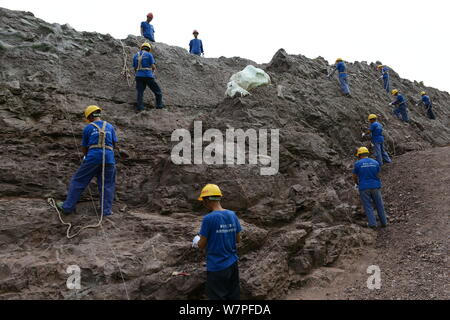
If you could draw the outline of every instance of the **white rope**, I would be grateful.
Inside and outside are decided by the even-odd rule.
[[[126,80],[129,88],[130,86],[131,88],[131,82],[132,76],[130,71],[128,67],[128,56],[125,50],[125,47],[122,41],[119,39],[120,42],[122,46],[123,56],[123,67],[121,73],[121,74]]]
[[[101,217],[98,223],[96,223],[98,224],[85,226],[81,228],[75,233],[71,235],[70,236],[70,231],[72,227],[72,224],[63,220],[60,212],[56,205],[55,200],[52,198],[48,198],[47,201],[49,205],[57,211],[59,219],[61,223],[68,226],[66,231],[66,235],[67,239],[71,239],[75,237],[80,234],[83,230],[91,228],[96,228],[100,227],[102,221]]]

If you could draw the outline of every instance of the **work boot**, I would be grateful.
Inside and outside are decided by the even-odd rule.
[[[56,203],[56,207],[57,207],[59,211],[66,215],[69,214],[75,213],[75,211],[68,211],[63,208],[63,203],[64,202],[60,201]]]
[[[97,216],[99,215],[97,214],[101,212],[101,208],[100,207],[96,207],[96,211],[94,212],[98,215]],[[104,218],[106,216],[111,216],[113,214],[112,210],[111,212],[107,214],[105,213],[103,214]]]

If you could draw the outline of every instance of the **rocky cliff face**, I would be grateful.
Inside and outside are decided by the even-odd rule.
[[[204,210],[195,198],[205,183],[219,183],[225,194],[223,206],[237,212],[245,229],[239,249],[242,293],[244,298],[272,299],[281,297],[291,288],[301,286],[312,270],[335,263],[340,257],[372,243],[375,233],[360,227],[364,220],[349,176],[355,148],[371,142],[361,140],[361,128],[367,128],[366,118],[369,113],[376,113],[385,127],[387,145],[391,154],[399,155],[408,151],[448,145],[450,141],[449,115],[450,95],[444,92],[402,79],[393,71],[392,76],[393,86],[404,92],[409,101],[411,124],[403,124],[393,116],[389,97],[375,80],[378,75],[374,64],[360,63],[349,64],[352,98],[342,97],[336,80],[326,78],[328,65],[324,59],[289,55],[281,48],[269,64],[261,65],[239,58],[202,58],[188,54],[184,49],[157,43],[154,53],[158,65],[157,80],[162,88],[167,109],[161,110],[149,109],[141,114],[134,111],[135,94],[133,81],[122,76],[123,67],[129,67],[141,39],[131,36],[121,41],[106,35],[76,31],[67,25],[49,24],[28,13],[0,9],[0,125],[1,147],[0,180],[0,298],[117,299],[165,299],[204,298],[205,271],[203,253],[190,248],[190,242],[198,230]],[[79,145],[83,126],[82,111],[89,104],[96,104],[104,108],[104,118],[116,127],[119,138],[117,192],[113,218],[104,221],[101,229],[86,230],[78,237],[68,240],[55,212],[45,202],[48,197],[63,199],[69,182],[80,161]],[[194,121],[202,121],[202,132],[214,127],[224,133],[228,129],[280,129],[280,162],[278,175],[260,176],[261,162],[254,165],[175,165],[171,160],[172,134],[175,129],[186,129],[194,133]],[[272,77],[272,85],[255,89],[250,97],[223,98],[229,76],[249,64],[262,68]],[[95,205],[87,191],[76,215],[65,218],[77,227],[96,222],[95,209],[98,197],[96,188],[91,187]],[[422,109],[411,103],[424,88],[436,103],[437,121],[427,120]],[[68,291],[66,267],[74,264],[81,266],[82,289]],[[174,271],[188,272],[191,276],[171,276]],[[147,91],[145,98],[153,106],[153,96]]]

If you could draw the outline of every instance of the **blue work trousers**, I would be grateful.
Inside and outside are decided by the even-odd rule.
[[[73,212],[82,194],[94,176],[98,178],[97,179],[100,201],[100,207],[101,209],[102,187],[102,164],[91,164],[83,162],[72,178],[68,191],[67,197],[62,207],[67,212]],[[116,170],[114,164],[107,164],[105,167],[105,174],[104,179],[105,183],[104,194],[104,208],[103,215],[106,216],[111,214],[112,204],[114,199],[115,189],[115,180]]]
[[[346,94],[350,94],[350,91],[347,78],[347,74],[345,73],[341,73],[343,74],[339,74],[339,80],[341,87],[343,93]]]
[[[427,113],[428,118],[433,120],[436,119],[435,115],[432,109],[432,105],[428,105],[430,106],[425,106]]]
[[[379,142],[381,143],[373,143],[374,145],[374,152],[376,159],[378,162],[381,167],[383,165],[383,161],[386,163],[390,163],[392,162],[387,152],[385,151],[383,142]]]
[[[381,225],[387,225],[387,220],[385,215],[384,206],[381,193],[381,189],[380,188],[376,189],[372,189],[360,190],[360,196],[368,221],[369,227],[376,227],[377,223],[376,219],[374,215],[373,205],[375,205]]]
[[[405,104],[403,104],[394,109],[394,113],[397,118],[400,119],[400,118],[405,122],[409,122],[408,113],[408,112],[407,108]]]
[[[144,93],[147,85],[154,94],[156,99],[156,108],[163,108],[162,95],[162,94],[161,90],[159,86],[156,82],[154,78],[144,77],[136,77],[137,102],[137,106],[140,111],[144,110],[144,105],[143,101]]]
[[[389,77],[383,77],[383,85],[384,89],[388,92],[386,93],[390,93],[390,84]]]

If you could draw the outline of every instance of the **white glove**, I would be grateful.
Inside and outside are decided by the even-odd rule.
[[[394,104],[392,102],[388,104],[391,106]]]
[[[355,184],[354,186],[354,190],[358,190],[359,189],[358,184]]]
[[[362,133],[362,137],[366,136],[365,135],[365,133]]]
[[[193,240],[192,243],[192,247],[194,248],[198,248],[198,243],[200,240],[200,236],[198,235],[196,235]]]
[[[418,104],[415,104],[415,106],[418,106]]]

